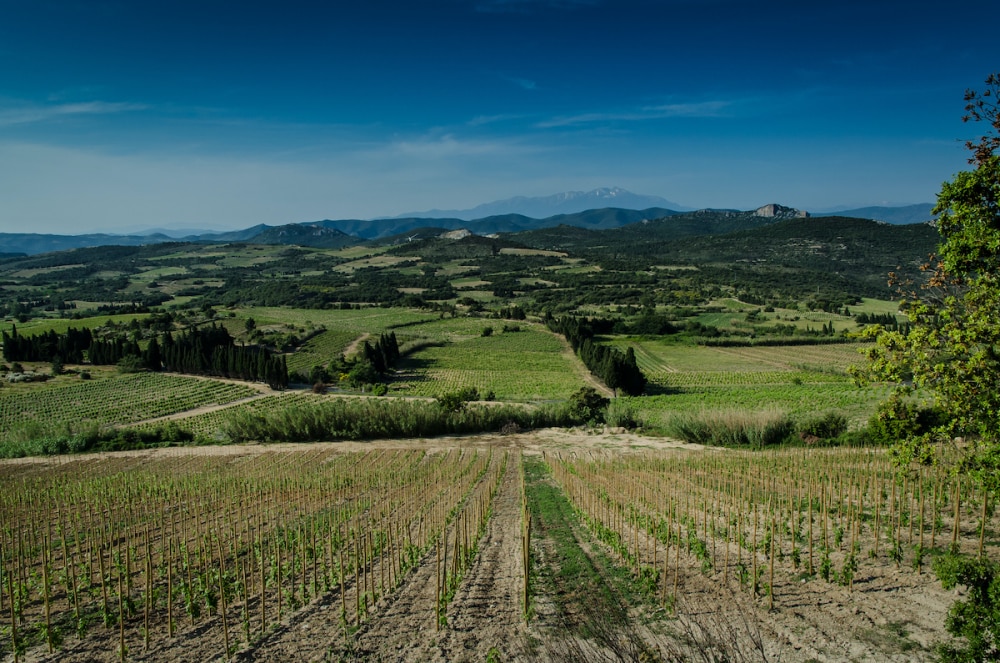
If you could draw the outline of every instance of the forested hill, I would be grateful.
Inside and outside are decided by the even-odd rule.
[[[709,209],[692,212],[680,212],[658,207],[644,209],[604,208],[540,218],[534,218],[517,214],[507,214],[466,221],[456,218],[408,218],[365,220],[328,220],[272,226],[260,224],[236,231],[202,233],[181,238],[171,237],[162,233],[127,235],[98,234],[64,235],[26,233],[0,233],[0,248],[5,253],[35,254],[78,248],[113,245],[136,246],[180,241],[204,243],[246,242],[259,244],[294,245],[322,248],[336,248],[394,237],[406,241],[427,228],[440,229],[438,233],[463,229],[479,235],[529,233],[522,241],[547,244],[567,249],[585,246],[589,243],[587,233],[575,234],[574,230],[603,230],[622,229],[621,240],[656,238],[669,239],[692,235],[717,234],[769,225],[798,211],[776,205],[769,205],[754,211],[720,210]],[[903,208],[867,208],[851,215],[866,218],[869,211],[875,218],[898,223],[906,219],[929,217],[928,205]]]

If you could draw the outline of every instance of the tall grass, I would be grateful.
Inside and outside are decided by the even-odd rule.
[[[757,411],[741,410],[703,410],[695,412],[674,413],[667,420],[665,426],[667,434],[687,442],[719,446],[753,447],[757,448],[784,442],[795,430],[795,422],[785,413],[779,410],[766,409]]]
[[[453,434],[461,434],[572,425],[579,423],[564,402],[537,407],[471,404],[453,412],[434,402],[387,399],[333,399],[315,403],[296,405],[266,412],[239,411],[233,414],[224,426],[225,434],[235,443],[252,441],[271,442],[294,442],[388,438],[406,438]]]

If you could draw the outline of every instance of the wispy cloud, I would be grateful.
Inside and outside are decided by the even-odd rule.
[[[633,110],[595,112],[555,117],[535,124],[536,128],[555,128],[614,122],[636,122],[681,117],[723,117],[734,102],[726,101],[706,101],[690,103],[676,103],[641,107]]]
[[[426,160],[471,158],[489,156],[513,155],[523,153],[527,148],[514,142],[467,139],[449,133],[444,135],[420,137],[396,141],[378,149],[380,153],[390,152],[403,157]]]
[[[472,127],[477,127],[519,120],[526,116],[519,114],[498,114],[496,115],[481,115],[473,118],[467,121],[465,125]]]
[[[501,77],[505,80],[525,90],[535,90],[537,87],[537,83],[533,80],[517,77],[502,75]]]
[[[13,104],[6,107],[0,106],[0,126],[10,126],[14,125],[39,123],[70,116],[89,115],[106,115],[145,110],[149,107],[143,104],[115,102],[91,101],[85,102],[44,105],[26,104]]]

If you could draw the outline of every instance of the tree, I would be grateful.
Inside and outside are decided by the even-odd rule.
[[[932,462],[942,443],[953,443],[958,459],[952,469],[977,479],[990,499],[1000,491],[1000,324],[1000,181],[1000,74],[991,74],[982,93],[968,90],[965,121],[985,122],[990,126],[978,141],[967,141],[973,170],[958,173],[952,181],[944,183],[935,208],[941,240],[937,253],[925,267],[929,278],[916,289],[906,283],[900,309],[911,323],[905,329],[869,328],[877,343],[869,353],[869,363],[861,378],[895,381],[897,404],[916,388],[930,395],[941,415],[931,427],[901,425],[898,429],[905,436],[896,442],[893,450],[903,470],[915,462]],[[935,562],[935,571],[947,590],[961,583],[969,589],[967,600],[954,602],[945,625],[952,635],[964,638],[938,648],[943,662],[995,660],[1000,649],[1000,564],[984,559],[972,559],[953,552]],[[896,407],[899,412],[916,412],[915,408]]]
[[[926,432],[897,442],[894,451],[903,466],[915,461],[931,462],[936,442],[963,439],[958,470],[970,473],[995,495],[1000,485],[1000,373],[1000,307],[1000,154],[1000,110],[997,105],[1000,75],[988,77],[984,93],[967,92],[966,121],[986,121],[991,126],[978,142],[969,142],[974,170],[959,172],[951,182],[944,183],[935,208],[941,240],[937,253],[924,268],[929,277],[920,285],[901,283],[900,309],[907,317],[910,325],[897,331],[874,326],[867,332],[876,337],[876,344],[869,352],[869,364],[859,377],[897,382],[897,398],[918,389],[931,396],[937,409],[948,414]]]
[[[570,409],[575,416],[584,421],[598,423],[603,423],[605,411],[610,402],[608,398],[601,396],[593,387],[585,386],[570,396],[569,401]]]

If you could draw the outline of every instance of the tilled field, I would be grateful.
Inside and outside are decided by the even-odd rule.
[[[643,472],[657,469],[644,463],[731,453],[692,448],[664,450],[669,444],[632,436],[544,431],[527,435],[369,443],[173,449],[125,454],[0,463],[3,579],[0,633],[3,658],[33,661],[444,661],[695,660],[796,661],[933,660],[933,645],[947,638],[943,621],[957,592],[944,592],[927,567],[917,574],[910,558],[892,559],[886,541],[878,554],[871,554],[874,524],[864,519],[863,497],[856,526],[863,559],[849,582],[818,577],[791,563],[794,530],[770,550],[757,545],[756,561],[765,569],[771,555],[777,568],[766,591],[741,581],[750,553],[707,532],[697,512],[718,514],[721,522],[735,522],[721,504],[698,502],[695,489],[674,478],[674,515],[657,525],[642,519],[639,506],[654,504],[650,479],[632,489],[599,484],[582,464],[634,458]],[[530,575],[525,579],[522,536],[525,507],[531,512]],[[569,467],[603,500],[594,502],[559,473]],[[974,548],[978,534],[973,517],[958,527],[961,545]],[[945,545],[951,522],[936,524],[937,547]],[[901,521],[897,503],[895,536],[914,535]],[[844,542],[833,553],[833,567],[844,566]],[[685,529],[685,537],[664,534],[663,525]],[[601,468],[602,482],[624,469]],[[614,510],[617,497],[636,508]]]

